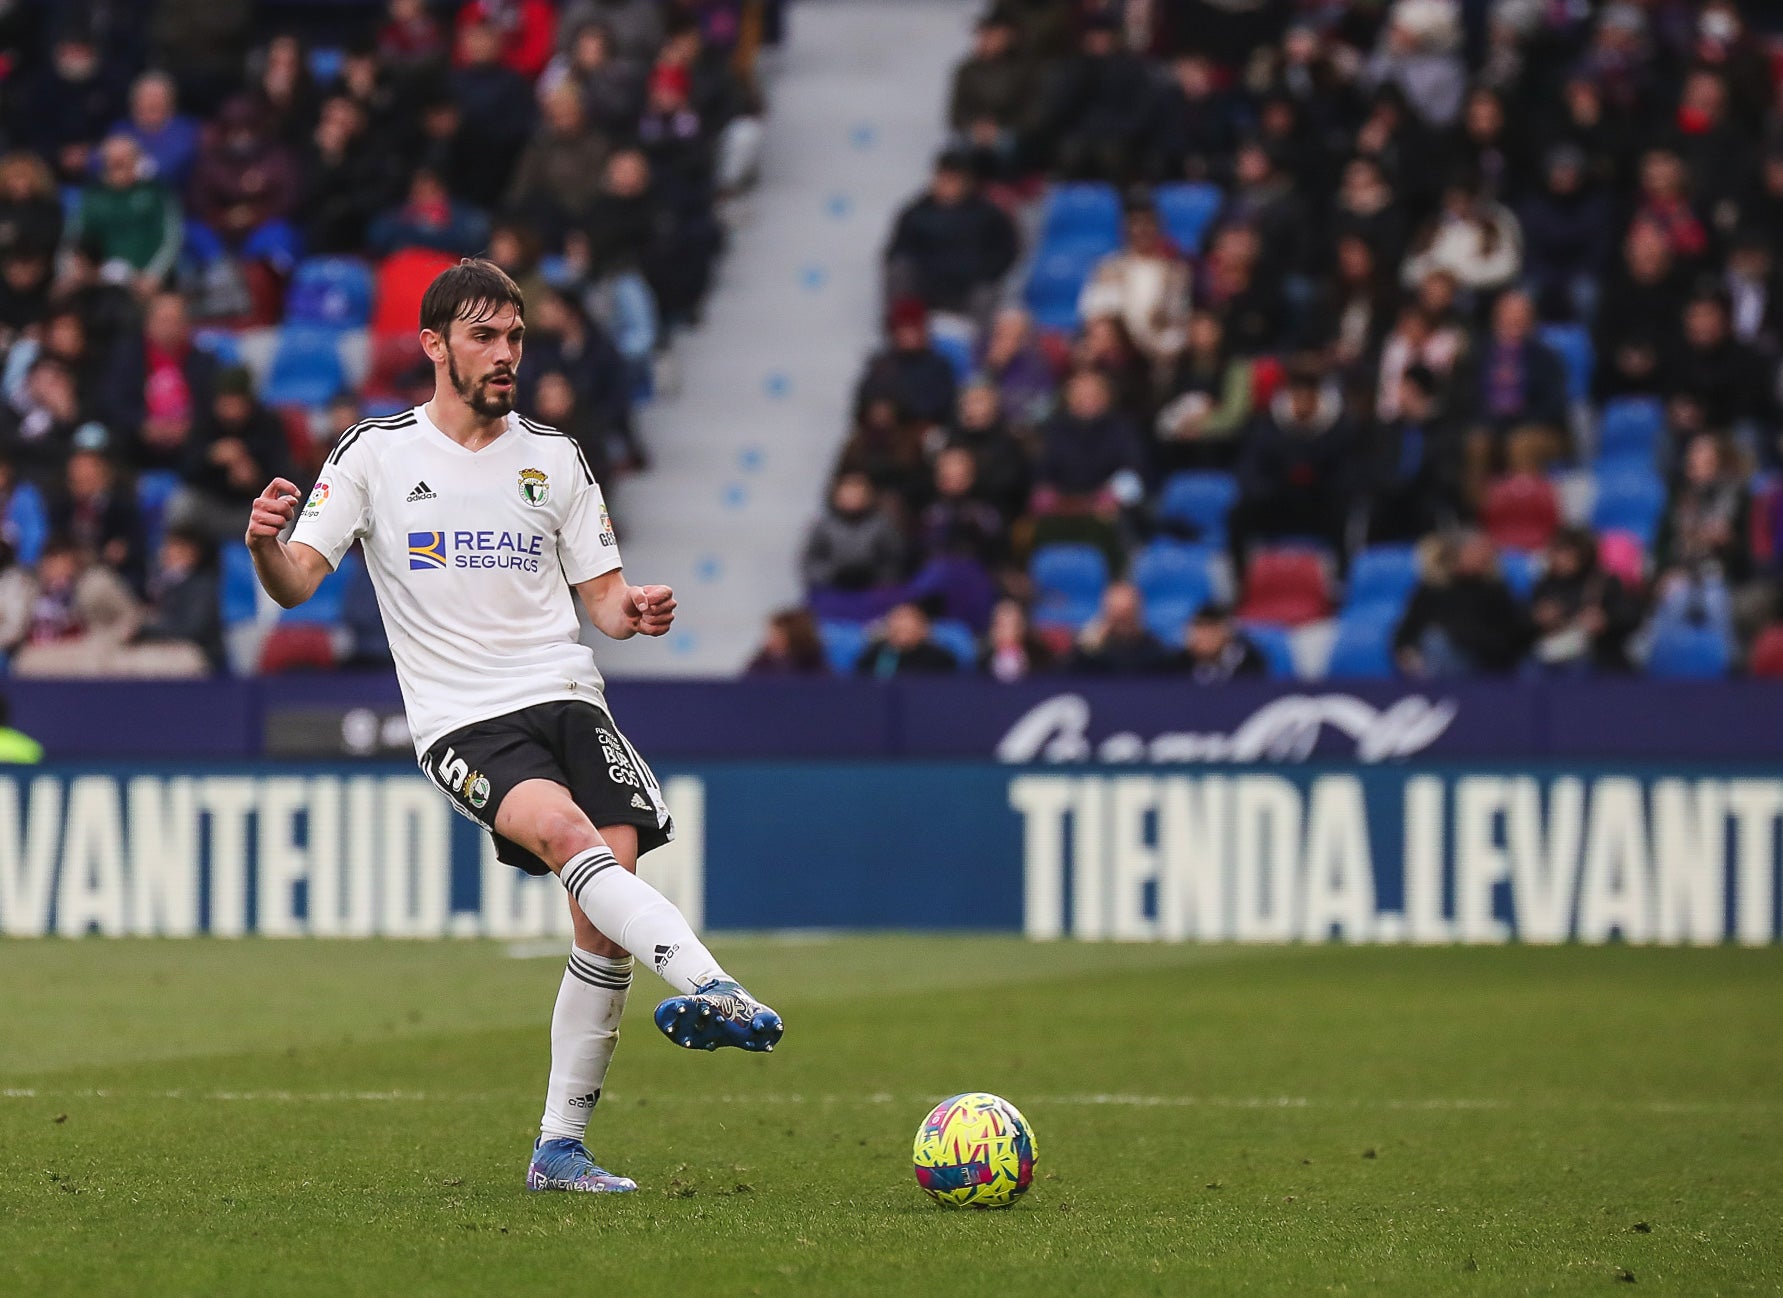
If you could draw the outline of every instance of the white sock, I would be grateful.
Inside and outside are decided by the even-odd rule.
[[[600,933],[651,966],[665,981],[684,994],[713,979],[728,977],[707,948],[699,940],[678,909],[650,885],[620,866],[609,849],[600,845],[580,853],[564,865],[559,879]]]
[[[551,1068],[540,1135],[546,1139],[567,1138],[582,1140],[604,1084],[604,1079],[617,1044],[620,1021],[633,975],[630,957],[611,958],[594,955],[573,946],[553,1012]]]

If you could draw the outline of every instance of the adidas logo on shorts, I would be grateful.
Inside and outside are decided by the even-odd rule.
[[[417,483],[406,498],[407,503],[416,503],[421,501],[435,499],[436,495],[423,480]]]
[[[643,798],[641,794],[634,793],[631,800],[632,807],[641,810],[647,811],[651,810],[650,804]]]

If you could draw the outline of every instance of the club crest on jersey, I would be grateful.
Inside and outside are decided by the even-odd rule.
[[[521,469],[518,476],[518,486],[521,497],[527,504],[536,508],[544,506],[549,498],[549,485],[548,476],[542,471],[532,468]]]
[[[490,799],[491,787],[488,778],[479,772],[473,772],[465,783],[464,795],[467,801],[473,808],[482,809]]]
[[[313,518],[319,515],[329,498],[331,490],[330,484],[323,479],[315,484],[303,510],[303,516]]]

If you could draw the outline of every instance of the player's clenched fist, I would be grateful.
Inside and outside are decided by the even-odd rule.
[[[275,478],[253,502],[246,538],[250,545],[277,537],[289,526],[295,514],[300,493],[295,484],[283,478]]]
[[[648,636],[661,636],[671,628],[677,604],[670,587],[658,585],[629,588],[627,592],[637,620],[639,633]]]

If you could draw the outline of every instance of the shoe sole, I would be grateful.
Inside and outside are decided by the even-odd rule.
[[[581,1185],[571,1182],[546,1178],[535,1178],[530,1174],[525,1188],[530,1192],[558,1192],[611,1194],[636,1192],[637,1188],[635,1183],[623,1185]]]
[[[655,1013],[655,1022],[661,1032],[673,1043],[684,1048],[711,1051],[723,1047],[739,1048],[750,1052],[771,1053],[784,1035],[784,1023],[776,1012],[765,1007],[756,1013],[745,1036],[738,1038],[726,1021],[718,1019],[712,1005],[701,1002],[694,1008],[692,997],[673,997],[660,1004]]]

